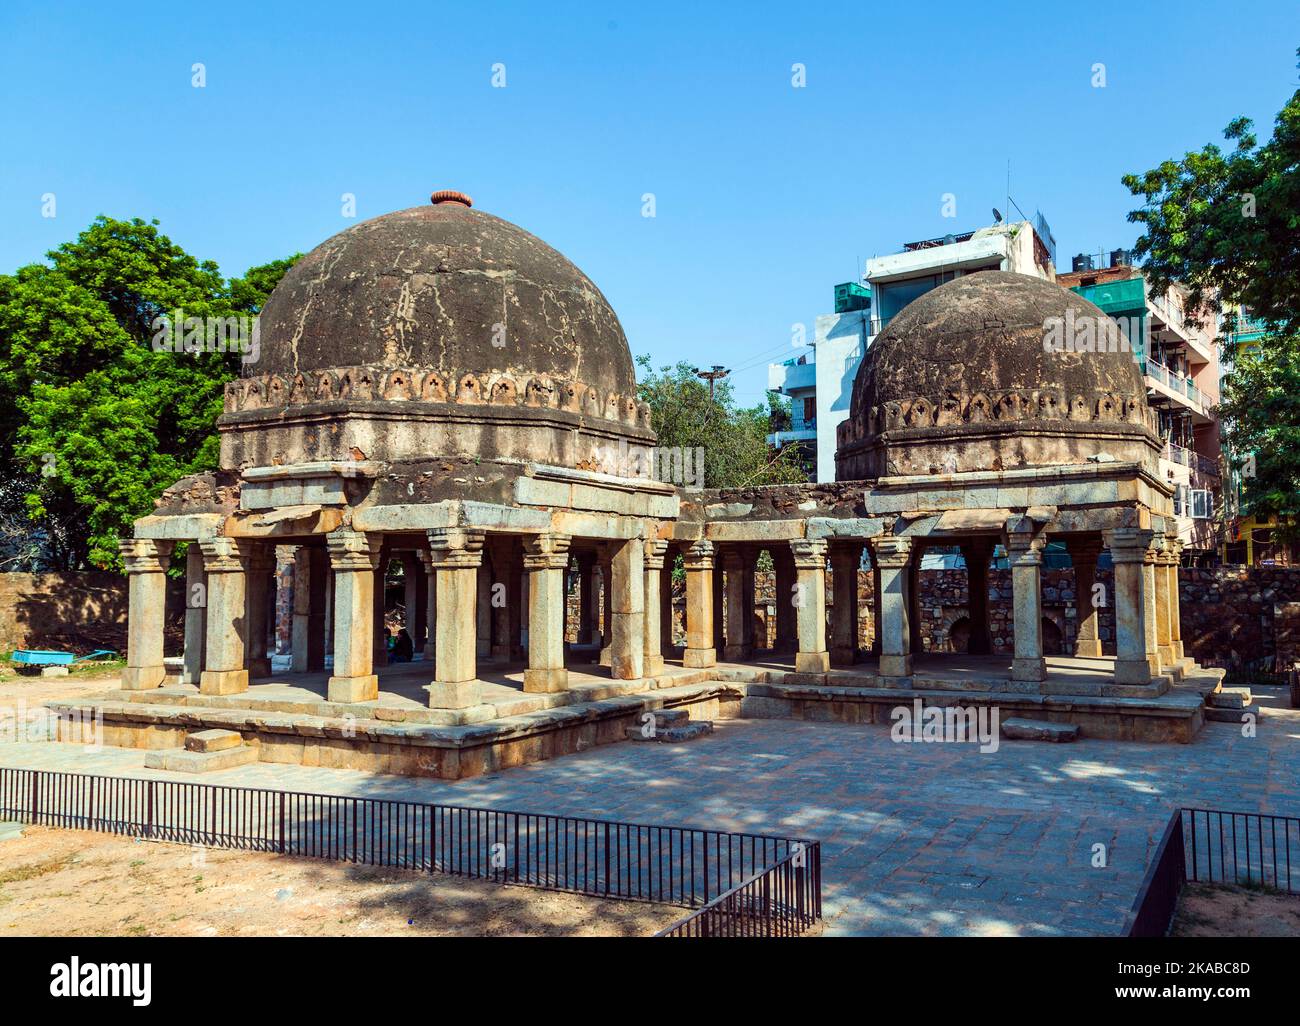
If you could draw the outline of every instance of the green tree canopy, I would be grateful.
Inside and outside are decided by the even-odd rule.
[[[1144,228],[1136,247],[1151,285],[1160,291],[1176,280],[1188,287],[1190,305],[1206,312],[1228,311],[1223,357],[1228,368],[1219,410],[1229,448],[1245,463],[1243,509],[1250,514],[1279,517],[1284,533],[1294,536],[1300,507],[1300,92],[1296,91],[1278,114],[1271,139],[1260,147],[1249,120],[1239,117],[1225,128],[1225,139],[1236,144],[1229,154],[1212,144],[1139,175],[1126,175],[1122,181],[1144,204],[1128,216]],[[1234,342],[1238,304],[1264,324],[1264,334],[1245,351]]]
[[[638,386],[639,398],[651,405],[653,429],[657,432],[659,447],[702,448],[704,457],[704,487],[723,488],[800,482],[807,479],[793,446],[772,451],[766,441],[771,413],[769,402],[742,409],[735,404],[732,385],[724,379],[717,383],[712,398],[707,385],[695,374],[695,367],[684,362],[654,370],[647,355],[636,359],[642,374]]]
[[[75,239],[48,253],[50,264],[32,264],[0,277],[0,460],[24,486],[19,494],[35,531],[43,534],[48,561],[61,568],[117,565],[116,538],[129,534],[131,521],[149,512],[161,491],[182,476],[217,466],[218,446],[214,423],[222,408],[224,383],[238,374],[241,352],[159,350],[153,343],[163,317],[224,318],[255,314],[295,257],[251,269],[242,277],[226,282],[213,262],[199,262],[157,230],[158,222],[122,221],[100,216]]]

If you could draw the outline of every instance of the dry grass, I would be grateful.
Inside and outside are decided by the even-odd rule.
[[[111,936],[513,936],[647,936],[685,914],[677,908],[608,901],[436,875],[405,872],[256,853],[198,848],[78,831],[27,826],[22,837],[0,842],[0,935]]]
[[[1271,890],[1189,882],[1182,890],[1170,935],[1188,937],[1300,937],[1300,896]]]

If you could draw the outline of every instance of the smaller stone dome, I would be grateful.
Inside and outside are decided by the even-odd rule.
[[[849,418],[838,427],[837,478],[845,480],[1084,463],[1102,454],[1155,467],[1158,443],[1139,368],[1126,340],[1106,313],[1074,292],[1038,277],[988,270],[956,278],[911,302],[872,342],[855,379]]]

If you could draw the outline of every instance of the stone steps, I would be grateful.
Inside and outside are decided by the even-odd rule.
[[[688,710],[682,708],[647,710],[652,719],[647,720],[644,713],[636,725],[627,727],[625,733],[627,738],[634,741],[679,742],[689,741],[712,732],[713,726],[710,721],[691,721]]]
[[[1249,687],[1226,687],[1211,693],[1207,696],[1207,700],[1210,705],[1220,709],[1242,710],[1252,706],[1253,698]]]
[[[1224,707],[1213,705],[1207,705],[1204,711],[1205,718],[1209,721],[1242,724],[1244,716],[1248,714],[1257,718],[1260,710],[1259,705],[1250,705],[1242,707]]]
[[[145,758],[146,768],[188,773],[202,773],[232,768],[258,761],[257,747],[245,744],[241,735],[236,731],[212,728],[191,732],[185,738],[184,748],[147,751]]]
[[[1026,718],[1014,717],[1001,721],[1001,735],[1007,739],[1026,740],[1035,740],[1062,743],[1074,742],[1078,739],[1079,729],[1077,725],[1050,721],[1036,720]]]

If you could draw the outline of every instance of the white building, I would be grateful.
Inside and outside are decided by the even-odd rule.
[[[900,253],[868,259],[863,277],[870,295],[867,308],[817,316],[811,353],[769,367],[769,389],[792,398],[793,430],[770,434],[767,441],[777,447],[794,442],[815,447],[817,482],[835,480],[836,427],[848,417],[853,380],[870,340],[912,300],[954,277],[983,270],[1007,270],[1055,280],[1055,243],[1041,213],[1034,221],[1004,222],[974,231],[906,244]],[[838,286],[836,306],[844,306],[839,301],[847,286]]]

